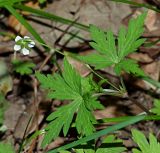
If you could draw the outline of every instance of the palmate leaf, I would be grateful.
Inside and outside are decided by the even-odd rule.
[[[20,75],[25,75],[32,74],[33,71],[32,70],[36,65],[34,63],[27,61],[23,61],[15,60],[12,62],[14,66],[14,71],[17,71],[15,72],[22,74]]]
[[[76,128],[79,134],[86,135],[88,135],[92,133],[95,129],[93,125],[97,121],[92,113],[94,109],[101,109],[104,107],[97,101],[96,97],[92,96],[95,91],[95,84],[91,78],[82,78],[76,71],[68,62],[65,58],[64,63],[64,70],[62,74],[62,77],[60,74],[48,75],[46,76],[38,72],[37,71],[36,76],[40,82],[43,88],[48,89],[49,91],[48,97],[53,98],[61,100],[71,100],[71,101],[68,105],[62,106],[59,108],[54,112],[48,116],[47,120],[50,121],[50,122],[46,128],[46,133],[43,141],[42,146],[45,146],[51,142],[51,140],[56,138],[59,134],[62,129],[65,136],[68,132],[70,125],[72,122],[74,114],[77,113],[77,115],[75,121]],[[85,129],[84,127],[85,124]]]
[[[98,51],[98,53],[94,53],[86,56],[78,56],[79,59],[89,64],[93,65],[97,69],[99,69],[107,67],[113,65],[117,67],[115,69],[118,74],[123,70],[124,70],[129,73],[132,73],[140,75],[142,74],[142,72],[136,63],[130,60],[125,60],[125,57],[129,54],[137,50],[137,48],[141,46],[144,43],[145,39],[139,37],[143,34],[144,29],[143,27],[146,14],[147,13],[143,13],[135,19],[132,19],[129,21],[128,30],[127,30],[123,27],[120,28],[119,34],[117,38],[118,42],[116,47],[115,40],[115,38],[112,31],[110,30],[106,32],[99,28],[93,25],[90,25],[90,29],[91,37],[93,41],[89,43],[94,49]],[[122,69],[122,64],[130,65],[133,64],[134,70],[133,72],[132,67],[127,67],[125,70],[125,65],[124,65]]]
[[[140,150],[134,148],[132,151],[134,152],[132,153],[160,153],[160,143],[158,142],[157,141],[157,140],[154,135],[150,133],[149,136],[149,143],[143,133],[137,130],[132,130],[133,139],[137,144],[140,149]]]

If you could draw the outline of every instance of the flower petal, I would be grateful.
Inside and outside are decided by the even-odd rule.
[[[29,54],[29,50],[25,48],[23,48],[22,51],[23,55],[28,55]]]
[[[16,42],[22,39],[22,37],[18,36],[15,38],[15,42]]]
[[[30,44],[35,45],[35,42],[33,41],[31,41]]]
[[[28,43],[28,47],[33,48],[35,44],[35,42],[33,41],[31,41]]]
[[[17,51],[21,49],[21,46],[19,45],[14,45],[14,50]]]
[[[35,46],[32,44],[28,44],[29,49],[30,48],[33,48]]]
[[[30,39],[30,37],[28,36],[24,36],[24,39]]]

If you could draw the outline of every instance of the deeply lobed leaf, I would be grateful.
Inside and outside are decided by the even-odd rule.
[[[32,74],[33,71],[32,70],[36,65],[33,63],[28,61],[24,61],[23,63],[23,61],[15,60],[12,62],[14,66],[14,71],[17,71],[15,72],[22,74],[20,75],[25,75]]]
[[[139,75],[145,75],[136,63],[130,60],[125,60],[125,57],[129,54],[137,50],[137,48],[141,46],[144,43],[145,39],[139,37],[143,34],[144,29],[143,27],[146,14],[147,13],[143,13],[135,19],[132,19],[129,21],[128,30],[127,30],[123,27],[120,28],[118,37],[117,38],[118,42],[117,47],[115,43],[115,38],[112,31],[110,29],[106,32],[99,28],[93,25],[90,25],[90,31],[92,40],[93,40],[90,44],[94,49],[98,51],[98,53],[94,53],[86,56],[78,56],[79,59],[89,64],[93,65],[97,69],[99,69],[107,67],[112,65],[115,67],[116,73],[120,74],[122,70],[124,70],[129,73],[131,73]],[[133,68],[132,70],[131,64],[133,64]]]
[[[140,149],[140,150],[134,148],[132,151],[134,152],[132,153],[160,153],[160,143],[158,142],[157,141],[157,140],[154,135],[150,133],[149,136],[149,143],[143,133],[137,130],[132,130],[133,139],[137,144]]]
[[[47,119],[50,122],[46,128],[46,134],[43,141],[43,146],[47,145],[51,140],[56,138],[59,134],[61,130],[62,128],[63,130],[63,134],[66,135],[72,122],[74,114],[77,113],[77,115],[75,121],[76,128],[79,134],[86,135],[88,135],[92,133],[95,129],[93,125],[96,121],[94,116],[92,113],[94,109],[101,109],[104,107],[98,102],[96,97],[93,97],[94,91],[99,89],[98,88],[91,78],[92,77],[86,78],[82,78],[76,71],[68,62],[65,58],[64,63],[64,70],[62,74],[62,77],[60,74],[48,75],[46,76],[42,74],[37,72],[36,75],[41,84],[44,88],[49,90],[49,97],[51,98],[55,98],[61,100],[72,100],[68,105],[62,106],[50,115]]]

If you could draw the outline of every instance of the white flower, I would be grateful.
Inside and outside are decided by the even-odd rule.
[[[35,42],[34,41],[30,39],[31,38],[27,36],[23,36],[25,37],[23,38],[19,36],[18,35],[15,39],[16,44],[14,46],[14,51],[20,51],[24,54],[22,55],[28,55],[31,48],[33,48],[35,46]]]

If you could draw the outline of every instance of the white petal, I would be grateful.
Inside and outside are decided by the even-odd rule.
[[[21,46],[19,45],[14,45],[14,50],[17,51],[21,49]]]
[[[28,44],[29,49],[30,48],[33,48],[35,46],[32,44]]]
[[[26,36],[24,36],[24,39],[30,39],[30,37]]]
[[[15,38],[15,42],[16,42],[22,39],[22,37],[18,36]]]
[[[29,50],[25,48],[23,48],[22,51],[23,55],[28,55],[29,54]]]
[[[30,44],[35,45],[35,42],[33,41],[31,41]]]

